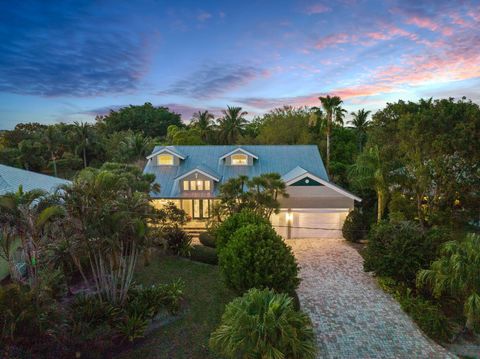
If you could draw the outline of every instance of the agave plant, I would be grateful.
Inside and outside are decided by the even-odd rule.
[[[459,242],[455,241],[447,242],[442,249],[442,256],[437,260],[433,262],[430,269],[420,271],[417,277],[417,286],[429,286],[432,290],[434,295],[438,297],[445,293],[453,295],[463,300],[466,321],[465,325],[467,329],[472,330],[480,324],[480,235],[471,233],[463,241]]]
[[[211,334],[210,345],[212,349],[227,358],[278,359],[315,358],[316,348],[314,334],[310,320],[306,314],[295,310],[291,298],[285,294],[278,294],[270,290],[252,289],[243,296],[237,298],[227,305],[225,312],[222,317],[221,325]]]

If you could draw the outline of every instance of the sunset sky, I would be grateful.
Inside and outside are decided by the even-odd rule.
[[[20,122],[36,122],[49,123],[93,120],[96,114],[131,104],[165,105],[189,119],[193,111],[206,108],[217,114],[228,105],[242,106],[253,116],[283,105],[319,105],[318,95],[336,94],[342,97],[349,112],[362,108],[373,110],[398,99],[415,100],[424,97],[466,97],[480,103],[480,1],[367,1],[355,0],[333,1],[141,1],[0,1],[0,129],[10,129]]]

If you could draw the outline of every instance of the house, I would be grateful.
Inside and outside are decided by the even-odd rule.
[[[0,164],[0,195],[11,192],[16,192],[21,185],[25,192],[35,189],[39,189],[49,192],[53,192],[58,185],[71,183],[70,181],[59,178],[46,175],[30,171],[8,166]]]
[[[280,199],[281,208],[280,213],[272,216],[271,221],[278,233],[285,238],[324,238],[341,237],[341,229],[348,212],[354,208],[354,201],[361,201],[360,198],[330,182],[318,149],[316,145],[236,145],[234,146],[156,146],[149,157],[143,173],[153,173],[161,189],[159,193],[151,193],[152,197],[159,207],[170,201],[187,212],[194,222],[201,225],[210,217],[212,206],[217,197],[220,185],[231,178],[241,175],[252,177],[274,172],[280,174],[287,187],[289,197]]]

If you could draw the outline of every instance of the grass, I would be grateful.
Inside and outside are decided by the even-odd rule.
[[[226,304],[234,298],[233,293],[225,287],[221,278],[218,267],[171,256],[159,256],[153,258],[150,265],[139,270],[136,275],[135,282],[147,285],[170,282],[180,278],[185,282],[185,289],[186,311],[180,319],[160,328],[138,343],[132,348],[120,355],[121,358],[167,358],[184,359],[216,358],[208,349],[208,341],[210,334],[218,325]]]

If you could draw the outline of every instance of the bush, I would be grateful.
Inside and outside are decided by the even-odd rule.
[[[180,304],[184,293],[184,283],[180,280],[169,284],[155,285],[145,288],[141,286],[137,286],[131,289],[128,294],[129,295],[126,310],[130,316],[134,317],[135,316],[147,319],[153,319],[164,307],[172,314],[177,313],[180,308]]]
[[[165,227],[163,237],[167,243],[167,247],[169,251],[176,255],[188,255],[191,245],[192,237],[186,233],[183,229],[176,225],[169,227]]]
[[[358,209],[353,209],[347,216],[343,225],[342,230],[343,237],[347,240],[353,242],[357,242],[363,239],[367,234],[370,226],[369,219],[365,214],[361,213]]]
[[[228,243],[230,239],[237,230],[246,226],[250,224],[265,224],[270,225],[270,222],[265,218],[249,210],[242,210],[241,212],[234,214],[229,217],[215,228],[214,233],[215,238],[217,247],[220,250]]]
[[[218,329],[212,333],[210,340],[210,347],[222,356],[228,358],[259,358],[270,359],[279,358],[304,359],[315,358],[316,351],[314,334],[311,322],[307,315],[294,309],[291,298],[284,294],[277,294],[270,290],[252,289],[241,297],[237,298],[227,305]]]
[[[240,293],[252,288],[271,288],[278,292],[293,293],[299,284],[298,271],[298,266],[292,251],[270,225],[263,224],[259,225],[251,224],[241,229],[237,230],[231,239],[219,253],[219,265],[228,286]]]
[[[190,258],[191,260],[200,262],[213,265],[217,265],[218,264],[218,260],[217,251],[213,248],[208,247],[203,245],[194,245],[191,249],[190,254]]]
[[[438,250],[438,243],[428,236],[418,223],[410,222],[395,222],[393,223],[383,222],[373,226],[368,236],[368,243],[364,252],[364,267],[365,271],[373,271],[379,276],[386,276],[394,278],[396,280],[411,283],[415,282],[416,274],[420,269],[427,268],[435,258]]]
[[[201,234],[200,232],[199,239],[200,241],[204,246],[212,248],[216,248],[216,243],[214,235],[209,232],[202,232]]]

